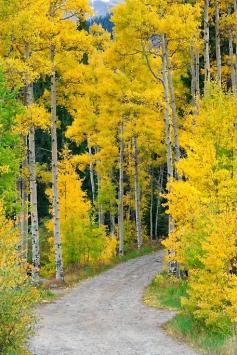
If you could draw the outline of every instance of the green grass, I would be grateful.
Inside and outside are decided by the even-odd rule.
[[[150,285],[146,290],[144,297],[144,301],[149,305],[155,307],[173,310],[177,310],[181,309],[181,297],[186,295],[187,286],[186,282],[176,279],[172,277],[169,277],[164,274],[160,274],[154,279]]]
[[[196,320],[189,314],[179,314],[164,326],[168,333],[186,341],[197,348],[201,351],[206,354],[214,355],[224,355],[237,354],[237,343],[234,334],[233,330],[231,328],[225,333],[213,329],[208,327]]]
[[[39,293],[39,303],[43,304],[44,303],[49,303],[55,300],[56,298],[57,300],[57,296],[53,291],[42,286],[41,285],[38,289]]]
[[[212,355],[237,355],[237,337],[231,325],[227,328],[225,332],[217,330],[207,326],[194,318],[189,314],[184,312],[182,308],[181,301],[182,297],[186,296],[187,292],[187,285],[186,281],[170,277],[166,274],[161,274],[156,277],[146,290],[144,296],[144,301],[148,306],[177,311],[177,315],[163,326],[167,333],[188,343],[200,351],[200,353]]]

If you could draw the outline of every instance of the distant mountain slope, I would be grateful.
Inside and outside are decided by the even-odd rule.
[[[89,26],[93,24],[94,23],[102,25],[103,28],[109,32],[112,33],[114,24],[111,21],[111,15],[112,14],[108,13],[104,16],[96,16],[92,18],[91,19],[88,23]]]
[[[110,10],[113,6],[122,1],[123,0],[111,0],[107,1],[99,0],[93,0],[95,1],[91,1],[91,5],[93,6],[95,14],[95,16],[105,16]]]

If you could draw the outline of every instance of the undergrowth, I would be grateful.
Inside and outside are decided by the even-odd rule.
[[[173,336],[185,341],[197,349],[201,354],[216,355],[237,355],[237,335],[231,324],[226,328],[225,332],[217,330],[217,328],[209,327],[198,320],[194,319],[192,315],[184,311],[181,301],[187,294],[187,282],[167,275],[164,273],[157,276],[147,288],[144,295],[144,302],[148,305],[153,307],[177,311],[177,315],[163,326],[167,333]]]

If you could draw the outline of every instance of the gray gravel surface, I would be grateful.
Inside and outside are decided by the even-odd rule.
[[[174,316],[173,312],[150,308],[142,303],[144,288],[161,269],[162,265],[162,251],[123,263],[100,275],[82,282],[68,293],[61,299],[53,303],[40,307],[39,312],[41,318],[36,330],[36,334],[30,343],[30,350],[37,355],[140,355],[192,355],[196,354],[192,349],[166,335],[160,327],[164,323]]]

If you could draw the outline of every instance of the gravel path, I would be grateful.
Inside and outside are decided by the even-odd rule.
[[[173,316],[173,312],[149,308],[142,303],[142,297],[145,286],[149,284],[154,275],[161,270],[162,260],[162,251],[123,263],[100,275],[84,281],[61,299],[40,308],[41,318],[35,337],[31,341],[30,348],[33,354],[40,355],[139,355],[196,355],[193,350],[164,334],[160,327],[165,322]]]

